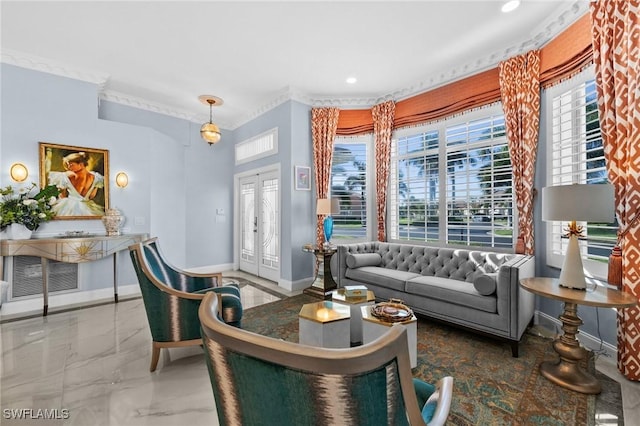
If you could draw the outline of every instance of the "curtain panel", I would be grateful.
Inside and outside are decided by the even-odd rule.
[[[375,153],[376,181],[376,190],[377,220],[378,226],[377,235],[378,241],[386,242],[386,207],[390,160],[391,144],[391,139],[394,122],[395,112],[395,103],[392,101],[389,101],[376,105],[372,109],[372,113],[374,129]]]
[[[619,243],[622,250],[622,290],[640,298],[640,265],[637,260],[640,256],[640,232],[636,229],[628,229],[634,219],[640,212],[640,141],[640,0],[602,0],[590,3],[592,24],[593,52],[596,71],[596,81],[600,122],[606,166],[609,180],[615,188],[616,212],[621,231],[624,235]],[[630,380],[640,380],[640,341],[637,337],[640,326],[640,308],[618,309],[618,370]]]
[[[509,150],[513,173],[513,190],[515,195],[518,212],[518,228],[519,232],[516,253],[534,254],[533,200],[534,196],[533,191],[539,127],[540,103],[540,85],[539,81],[540,67],[540,58],[539,51],[532,51],[503,62],[499,64],[501,96],[505,119]]]
[[[327,198],[329,191],[331,172],[333,148],[339,116],[339,108],[312,108],[312,136],[314,163],[314,170],[316,194],[316,199]],[[324,238],[322,218],[317,215],[316,242],[320,247],[324,242]]]

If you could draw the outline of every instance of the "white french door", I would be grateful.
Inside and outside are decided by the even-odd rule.
[[[279,269],[280,265],[279,217],[280,213],[279,175],[276,170],[240,178],[238,187],[239,213],[239,269],[246,272],[277,282],[280,275]]]

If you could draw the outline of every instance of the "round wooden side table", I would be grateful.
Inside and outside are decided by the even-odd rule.
[[[601,392],[601,386],[598,380],[579,366],[579,362],[586,357],[586,350],[580,344],[576,337],[579,327],[584,323],[577,315],[577,305],[611,308],[621,308],[634,306],[639,302],[633,295],[601,286],[596,286],[595,290],[591,291],[578,290],[560,286],[557,279],[536,277],[520,280],[520,285],[525,289],[535,294],[564,302],[564,311],[559,317],[562,323],[563,335],[554,341],[553,345],[554,349],[559,356],[559,361],[555,362],[547,361],[540,364],[540,371],[543,376],[560,386],[579,392],[587,394],[597,394]]]

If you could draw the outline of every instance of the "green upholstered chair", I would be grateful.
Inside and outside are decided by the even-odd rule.
[[[443,378],[434,386],[412,378],[406,333],[406,329],[398,325],[391,327],[381,338],[362,346],[345,349],[331,349],[307,346],[276,339],[229,326],[219,319],[219,301],[215,294],[207,294],[199,309],[207,362],[220,425],[337,425],[442,425],[447,419],[451,403],[453,380],[450,376]]]
[[[155,238],[129,246],[132,262],[137,275],[152,336],[152,355],[150,371],[155,371],[162,348],[198,345],[202,344],[198,314],[199,305],[207,292],[214,292],[221,297],[221,314],[224,320],[234,326],[241,326],[242,308],[239,286],[235,283],[223,285],[221,274],[193,274],[173,267],[164,261]]]

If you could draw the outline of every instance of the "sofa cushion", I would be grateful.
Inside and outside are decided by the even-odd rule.
[[[497,285],[497,273],[490,273],[488,274],[483,274],[478,276],[474,279],[473,284],[474,288],[482,295],[487,296],[495,293]]]
[[[445,278],[425,276],[418,276],[407,281],[406,286],[406,292],[434,299],[493,313],[497,311],[497,299],[493,296],[484,296],[478,293],[471,283]]]
[[[381,256],[377,253],[357,253],[353,254],[351,253],[346,256],[346,263],[349,268],[358,268],[366,266],[379,266],[382,260]]]
[[[359,281],[365,285],[369,283],[379,286],[399,291],[405,291],[405,284],[407,280],[418,277],[418,274],[407,272],[388,269],[381,267],[367,266],[354,269],[346,269],[346,277],[353,280]]]

